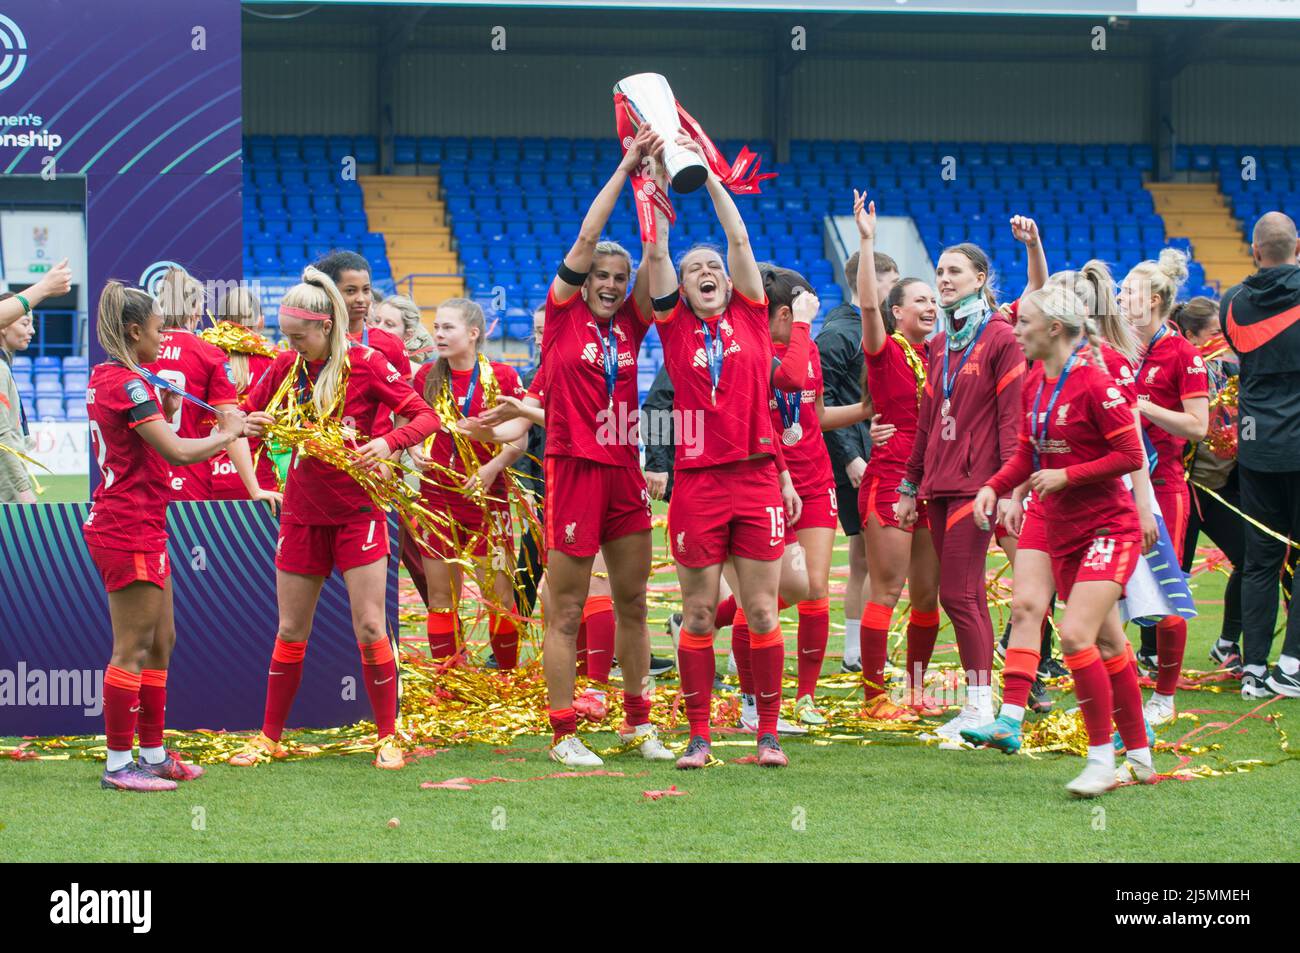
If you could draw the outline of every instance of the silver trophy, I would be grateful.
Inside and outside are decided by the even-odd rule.
[[[665,77],[655,73],[643,73],[624,78],[615,85],[614,92],[624,94],[632,111],[632,119],[637,128],[647,122],[663,139],[665,144],[663,153],[665,170],[674,191],[683,194],[695,191],[705,184],[708,174],[708,168],[697,154],[675,143],[681,129],[675,97]]]

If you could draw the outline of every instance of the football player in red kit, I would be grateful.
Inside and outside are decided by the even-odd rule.
[[[237,404],[237,393],[225,352],[196,336],[195,329],[203,313],[203,286],[180,268],[172,268],[166,273],[159,286],[159,295],[164,317],[164,332],[158,356],[146,369],[220,411],[232,410]],[[172,468],[170,482],[174,500],[208,500],[213,498],[211,462],[205,461],[199,465]],[[234,442],[226,452],[246,492],[246,497],[276,503],[277,495],[258,486],[248,442],[242,439]],[[214,423],[211,413],[194,402],[184,401],[169,420],[176,435],[186,439],[196,439],[209,433]]]
[[[987,530],[999,499],[1026,480],[1030,482],[1049,551],[1054,584],[1066,604],[1059,630],[1066,662],[1072,673],[1089,740],[1086,768],[1066,789],[1077,797],[1094,797],[1117,786],[1111,730],[1113,716],[1128,750],[1128,761],[1145,781],[1154,777],[1134,667],[1118,625],[1117,602],[1141,555],[1141,532],[1134,500],[1120,479],[1146,463],[1128,399],[1118,387],[1091,329],[1086,304],[1064,283],[1027,293],[1020,300],[1015,335],[1027,358],[1035,363],[1024,384],[1017,452],[979,491],[974,501],[974,523]]]
[[[780,452],[767,404],[772,391],[773,350],[764,284],[739,209],[712,170],[706,187],[729,244],[724,266],[723,253],[704,245],[687,250],[675,275],[666,257],[654,260],[651,278],[655,315],[668,371],[674,385],[674,414],[695,415],[700,441],[678,443],[674,464],[676,482],[668,514],[672,549],[682,593],[683,619],[678,655],[691,739],[677,766],[696,769],[709,763],[711,696],[715,670],[713,643],[723,564],[730,556],[736,571],[738,601],[745,611],[750,632],[751,662],[758,709],[758,760],[763,766],[783,766],[788,762],[777,737],[784,655],[777,600],[787,521],[798,523],[802,506],[787,469],[775,467]],[[683,135],[677,143],[699,153],[699,146]]]
[[[298,450],[288,471],[276,558],[280,618],[268,678],[266,705],[261,733],[229,761],[241,767],[285,755],[280,740],[299,682],[315,609],[325,578],[338,568],[349,593],[354,630],[362,657],[364,681],[377,725],[377,767],[402,768],[405,758],[394,737],[397,694],[395,659],[385,628],[385,594],[389,541],[385,516],[351,475]],[[246,410],[266,409],[286,381],[308,416],[316,420],[342,419],[359,435],[369,435],[377,419],[391,414],[410,421],[357,447],[362,465],[376,466],[429,436],[439,424],[433,411],[378,351],[351,343],[346,335],[347,307],[333,282],[318,269],[307,267],[302,282],[286,292],[279,309],[281,330],[292,349],[280,355],[254,386],[243,405]]]
[[[1011,755],[1021,748],[1023,718],[1039,668],[1043,619],[1049,612],[1054,590],[1046,526],[1039,517],[1041,508],[1031,497],[1027,504],[1028,480],[1013,491],[1012,498],[1017,504],[1007,522],[1019,536],[1015,556],[1010,630],[1003,673],[1004,683],[1003,702],[997,719],[987,724],[962,730],[962,738],[975,745],[995,748]],[[1079,270],[1052,274],[1044,287],[1070,289],[1078,298],[1098,331],[1098,347],[1115,387],[1133,407],[1135,428],[1139,428],[1132,372],[1136,342],[1128,322],[1120,316],[1115,299],[1115,284],[1105,263],[1092,259]],[[1155,542],[1156,528],[1150,505],[1150,479],[1144,464],[1131,474],[1144,551]],[[1122,631],[1112,641],[1122,642]]]
[[[1145,434],[1158,459],[1150,477],[1157,503],[1175,547],[1185,538],[1190,500],[1182,459],[1183,443],[1204,440],[1209,421],[1208,376],[1205,360],[1168,319],[1176,302],[1177,291],[1187,277],[1186,256],[1177,249],[1165,248],[1157,261],[1141,262],[1131,270],[1121,286],[1120,307],[1137,334],[1143,352],[1135,376],[1138,409],[1142,415]],[[1158,671],[1156,684],[1146,706],[1146,717],[1153,727],[1168,723],[1176,717],[1175,698],[1187,640],[1187,622],[1179,615],[1170,615],[1156,624]]]
[[[593,560],[598,550],[605,556],[614,611],[616,653],[623,673],[625,721],[618,730],[624,741],[634,741],[647,760],[671,760],[673,755],[658,739],[650,719],[651,697],[645,689],[650,659],[646,612],[646,587],[651,565],[650,501],[640,468],[636,356],[650,326],[648,283],[640,274],[630,296],[631,258],[623,246],[599,238],[629,176],[660,144],[650,127],[643,125],[613,175],[595,197],[547,295],[541,366],[526,402],[528,412],[547,427],[545,458],[546,498],[544,513],[547,605],[544,662],[553,735],[551,758],[571,767],[599,766],[603,761],[578,739],[574,694],[578,636],[588,604]],[[514,440],[527,431],[529,416],[514,419],[520,407],[503,400],[469,431],[477,439]],[[667,252],[647,244],[642,255],[648,261]]]
[[[504,447],[474,440],[454,428],[458,420],[479,415],[503,394],[520,399],[526,395],[515,368],[488,360],[482,352],[487,330],[482,308],[470,299],[453,298],[437,306],[434,329],[436,359],[420,367],[414,387],[439,415],[442,425],[426,450],[412,446],[410,453],[416,466],[425,471],[421,490],[425,507],[445,521],[426,534],[424,564],[429,596],[427,631],[432,659],[443,660],[458,654],[459,607],[464,559],[474,559],[479,590],[487,607],[491,647],[500,670],[513,669],[517,663],[519,631],[514,608],[513,573],[513,539],[506,471],[522,454],[522,439]]]
[[[87,390],[87,406],[92,444],[101,477],[82,533],[107,591],[114,638],[113,654],[104,676],[104,711],[108,760],[101,782],[104,788],[141,791],[175,789],[177,781],[198,778],[204,770],[184,762],[163,747],[167,670],[175,639],[172,585],[167,555],[166,508],[171,496],[167,468],[201,464],[247,432],[256,435],[269,420],[265,414],[220,413],[216,430],[200,438],[178,437],[164,419],[164,408],[172,413],[179,396],[167,390],[161,400],[141,367],[157,360],[162,340],[162,314],[157,301],[145,293],[111,280],[104,288],[98,305],[97,335],[108,359],[92,369]],[[137,729],[140,743],[139,763],[131,758]]]
[[[934,330],[937,311],[933,289],[919,279],[902,279],[893,286],[882,310],[875,303],[880,300],[874,268],[858,268],[858,279],[867,390],[878,421],[896,428],[887,441],[874,445],[859,490],[859,513],[866,540],[869,596],[859,629],[866,718],[889,721],[915,721],[918,715],[935,716],[943,710],[923,692],[924,678],[939,629],[938,593],[939,567],[924,502],[918,502],[916,522],[907,527],[900,526],[894,511],[899,485],[916,438],[918,412],[926,380],[927,338]],[[896,704],[885,691],[884,675],[890,620],[906,581],[911,606],[907,630],[907,705]],[[859,260],[873,260],[876,223],[875,204],[855,190],[855,216],[860,238]]]
[[[264,323],[260,301],[255,293],[245,288],[239,288],[221,297],[218,303],[216,315],[218,331],[226,323],[242,332],[238,342],[226,348],[231,375],[239,400],[244,399],[254,383],[272,363],[275,351],[274,345],[262,335]],[[215,500],[239,500],[251,498],[228,454],[222,453],[211,461],[211,498]],[[273,460],[260,441],[249,440],[249,451],[253,458],[257,484],[262,490],[275,495],[271,501],[274,507],[281,501]]]
[[[998,313],[990,285],[991,273],[987,255],[976,245],[965,243],[944,250],[937,265],[936,282],[945,328],[932,341],[916,436],[895,510],[901,527],[908,528],[918,519],[917,499],[926,501],[928,522],[940,565],[939,598],[953,625],[967,682],[965,703],[959,715],[936,730],[944,746],[961,746],[960,729],[992,721],[992,683],[993,633],[987,605],[985,562],[989,536],[969,518],[974,494],[1015,451],[1025,362],[1010,324]]]

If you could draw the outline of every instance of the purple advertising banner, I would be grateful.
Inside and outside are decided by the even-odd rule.
[[[102,361],[93,320],[99,290],[110,277],[149,288],[172,262],[206,283],[242,281],[240,4],[235,0],[0,0],[0,174],[29,176],[37,202],[41,179],[80,177],[86,182],[87,274],[73,276],[88,291],[90,363]],[[103,587],[80,534],[87,504],[42,504],[0,507],[0,735],[102,733],[102,671],[111,654],[112,635]],[[278,624],[273,559],[278,526],[264,507],[250,503],[172,504],[168,515],[178,641],[169,676],[169,727],[248,729],[260,724],[269,655]],[[290,723],[323,728],[370,716],[354,681],[360,673],[345,589],[337,575],[327,582],[318,606],[306,671]],[[397,632],[395,559],[387,586],[390,632]]]

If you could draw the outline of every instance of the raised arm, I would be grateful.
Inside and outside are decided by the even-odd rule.
[[[874,233],[876,226],[876,213],[874,202],[867,202],[867,192],[858,193],[855,189],[854,215],[860,238],[857,290],[861,313],[862,343],[866,352],[876,356],[884,347],[888,338],[879,302],[879,294],[874,265]]]
[[[1027,254],[1027,283],[1024,291],[1027,293],[1041,289],[1048,278],[1049,273],[1039,231],[1035,220],[1026,216],[1016,215],[1010,221],[1013,237],[1025,245]]]
[[[41,279],[18,295],[0,302],[0,331],[17,321],[47,298],[65,294],[70,290],[71,280],[71,272],[66,258],[43,275]]]
[[[707,181],[707,188],[717,216],[728,242],[728,268],[734,289],[751,301],[763,301],[764,287],[745,224],[729,192],[715,174],[710,169]],[[697,154],[704,161],[702,149],[695,141],[685,136],[678,136],[677,143]]]
[[[648,125],[643,125],[613,174],[593,200],[581,224],[579,234],[563,261],[563,273],[575,278],[585,275],[591,268],[596,246],[630,173],[639,166],[645,155],[651,154],[661,141]],[[567,300],[578,291],[581,280],[574,284],[558,273],[551,286],[554,297],[560,300]]]

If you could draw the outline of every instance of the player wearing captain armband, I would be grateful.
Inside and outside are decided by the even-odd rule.
[[[376,766],[387,769],[402,768],[405,758],[394,737],[397,702],[396,663],[386,627],[385,597],[389,543],[386,516],[372,495],[392,483],[399,494],[410,490],[382,464],[426,438],[438,428],[437,416],[379,351],[348,341],[347,307],[334,282],[317,268],[307,267],[302,282],[286,292],[279,309],[281,330],[291,349],[278,356],[244,401],[244,410],[268,410],[277,418],[270,439],[294,445],[295,455],[288,472],[276,557],[276,581],[280,618],[268,675],[266,704],[261,732],[229,761],[243,767],[287,753],[280,741],[301,677],[314,611],[325,579],[337,568],[348,590],[354,630],[362,659],[363,677],[377,726]],[[371,437],[376,420],[395,414],[400,425],[382,437]]]
[[[175,640],[173,593],[167,550],[166,511],[170,497],[169,467],[197,466],[245,435],[258,436],[271,419],[266,414],[216,413],[216,429],[196,438],[179,437],[165,419],[178,413],[180,396],[167,390],[160,397],[143,366],[157,361],[163,338],[163,316],[155,298],[111,280],[100,295],[96,333],[108,359],[91,370],[86,401],[92,446],[101,475],[82,533],[107,591],[113,634],[113,654],[104,676],[104,709],[107,761],[101,784],[106,788],[141,791],[176,789],[176,782],[199,778],[204,769],[183,762],[163,746],[167,672]],[[131,757],[137,730],[140,744],[139,762]],[[231,591],[232,604],[240,594]]]

